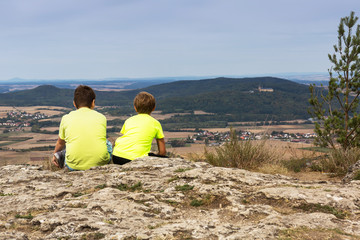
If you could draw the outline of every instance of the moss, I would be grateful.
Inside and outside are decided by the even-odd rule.
[[[191,206],[198,207],[203,205],[204,203],[202,199],[201,200],[195,199],[191,201],[190,204]]]
[[[193,189],[194,187],[195,186],[191,186],[187,184],[183,185],[181,185],[175,186],[175,190],[178,191],[188,191]]]
[[[16,213],[15,218],[26,219],[33,219],[33,217],[31,213],[27,214],[29,215],[23,215],[17,214]]]
[[[75,197],[79,197],[83,195],[84,195],[84,194],[80,192],[75,192],[77,193],[73,193],[72,196]]]
[[[179,168],[174,171],[174,172],[178,173],[187,171],[193,169],[191,168]]]
[[[96,232],[97,233],[93,233],[85,234],[81,236],[81,240],[96,240],[105,238],[106,235],[105,234]]]
[[[0,196],[13,196],[13,194],[12,193],[8,193],[6,194],[2,192],[0,192]]]
[[[162,202],[172,205],[179,205],[180,203],[173,200],[162,200]]]
[[[328,205],[314,204],[307,203],[303,203],[297,207],[294,207],[300,209],[307,212],[320,212],[333,214],[335,216],[340,219],[345,219],[343,218],[347,217],[348,213],[340,209],[337,209],[333,207]]]
[[[111,224],[109,225],[114,225],[114,222],[110,220],[104,220],[104,223]]]
[[[348,234],[343,231],[339,229],[330,229],[316,228],[312,229],[307,227],[301,227],[297,228],[294,228],[286,229],[279,231],[277,240],[294,240],[315,239],[347,239],[352,240],[359,239],[359,236]]]
[[[142,184],[141,182],[137,182],[137,183],[131,186],[129,186],[126,184],[120,184],[115,187],[116,188],[122,191],[130,191],[134,192],[132,191],[142,190]]]
[[[142,183],[141,182],[137,182],[137,183],[133,185],[130,187],[130,191],[132,191],[141,190],[142,188]]]
[[[177,176],[175,176],[167,180],[168,183],[178,180],[180,178]]]
[[[102,185],[98,185],[94,188],[97,189],[104,189],[106,186],[106,184],[100,184]]]

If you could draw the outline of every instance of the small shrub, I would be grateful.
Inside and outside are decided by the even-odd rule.
[[[83,195],[84,195],[84,194],[80,192],[75,192],[77,193],[73,193],[72,196],[75,197],[79,197]]]
[[[293,159],[281,161],[285,168],[286,168],[291,171],[295,172],[299,172],[305,169],[306,169],[308,160],[304,158],[305,159]]]
[[[204,204],[203,200],[201,200],[195,199],[191,201],[190,204],[191,206],[198,207],[203,205]]]
[[[359,170],[354,174],[354,178],[352,179],[356,180],[360,180],[360,170]]]
[[[312,165],[311,163],[310,169],[315,172],[323,172],[323,170],[322,166],[317,163],[313,163]]]
[[[249,140],[243,141],[239,141],[235,131],[231,130],[230,133],[230,141],[225,143],[223,146],[215,148],[215,152],[209,152],[206,148],[204,153],[206,161],[205,161],[215,166],[226,167],[240,168],[250,170],[258,169],[263,165],[267,163],[275,161],[275,156],[274,152],[268,149],[265,145],[265,141],[253,141]]]
[[[319,164],[323,170],[324,171],[331,173],[333,173],[338,176],[344,176],[347,172],[350,166],[351,166],[359,160],[360,160],[360,149],[358,148],[353,148],[345,150],[341,149],[337,149],[331,150],[327,158],[321,160]]]
[[[124,184],[120,184],[116,186],[117,189],[121,191],[127,191],[128,189],[128,185]]]

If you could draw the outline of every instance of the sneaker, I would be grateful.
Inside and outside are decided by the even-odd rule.
[[[58,164],[60,168],[63,168],[64,167],[65,159],[65,155],[66,151],[64,150],[57,152],[53,155],[56,157],[57,161]]]

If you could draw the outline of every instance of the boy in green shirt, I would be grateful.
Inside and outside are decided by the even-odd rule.
[[[74,95],[74,99],[73,103],[77,110],[63,116],[59,128],[59,136],[54,151],[53,163],[57,166],[62,168],[64,164],[71,170],[86,170],[92,167],[104,165],[110,161],[110,155],[108,151],[106,136],[106,117],[94,110],[96,94],[91,87],[81,85],[76,88]],[[64,150],[66,145],[66,152]]]
[[[163,131],[161,125],[157,120],[150,116],[151,112],[155,110],[155,98],[149,93],[145,92],[141,92],[134,98],[134,107],[138,115],[129,118],[125,122],[120,132],[123,135],[116,140],[113,152],[113,163],[122,165],[131,161],[137,158],[149,155],[153,139],[155,138],[158,146],[158,155],[154,155],[165,157],[166,151]]]

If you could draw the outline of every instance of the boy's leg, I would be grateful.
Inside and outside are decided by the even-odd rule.
[[[111,142],[108,140],[106,140],[107,150],[109,154],[110,158],[109,156],[109,162],[107,163],[110,163],[112,157],[112,153],[113,149]]]
[[[148,156],[151,156],[163,158],[170,158],[168,156],[160,155],[153,153],[149,152],[151,153],[148,153]]]
[[[122,165],[128,163],[132,161],[130,160],[125,158],[119,157],[113,155],[112,160],[113,158],[113,163],[116,164]]]
[[[78,171],[80,170],[73,169],[67,165],[66,161],[66,159],[64,164],[66,168],[67,167],[70,171]]]

